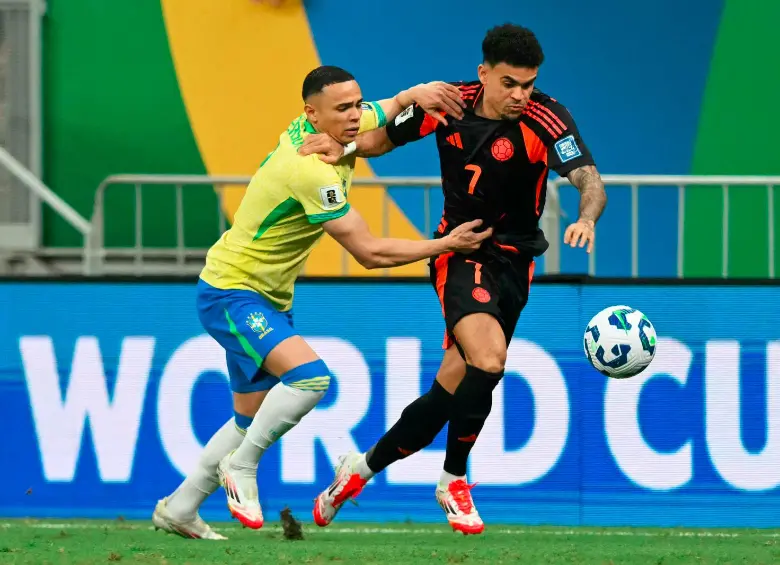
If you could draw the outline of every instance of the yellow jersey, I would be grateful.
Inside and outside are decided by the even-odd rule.
[[[264,160],[250,182],[234,217],[232,225],[209,250],[200,278],[213,287],[229,290],[239,289],[258,292],[267,299],[280,311],[288,311],[292,306],[295,282],[314,246],[323,234],[322,223],[346,215],[350,206],[348,200],[356,158],[354,154],[345,158],[337,165],[325,164],[317,155],[301,156],[296,152],[306,136],[316,131],[303,113],[281,135],[277,147]],[[363,103],[360,132],[368,131],[385,125],[385,114],[378,103]]]

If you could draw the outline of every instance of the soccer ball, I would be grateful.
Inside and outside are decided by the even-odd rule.
[[[624,305],[607,307],[593,317],[587,326],[584,336],[584,345],[585,353],[592,366],[606,376],[614,378],[629,378],[642,372],[653,360],[656,350],[657,337],[653,325],[641,311]]]

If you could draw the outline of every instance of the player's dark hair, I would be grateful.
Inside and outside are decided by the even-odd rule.
[[[302,94],[303,100],[314,94],[321,92],[325,87],[330,85],[355,80],[353,75],[347,71],[339,67],[333,66],[320,66],[311,71],[304,79],[302,89]]]
[[[521,26],[507,23],[493,28],[488,31],[482,43],[483,61],[493,66],[502,62],[515,67],[535,68],[540,66],[545,58],[540,44],[532,31]]]

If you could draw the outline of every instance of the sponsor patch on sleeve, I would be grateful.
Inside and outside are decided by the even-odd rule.
[[[581,156],[583,156],[575,140],[573,135],[570,135],[556,142],[554,146],[559,158],[562,163],[566,162]]]

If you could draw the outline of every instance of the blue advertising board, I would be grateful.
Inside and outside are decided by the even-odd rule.
[[[508,355],[506,376],[494,393],[493,411],[471,456],[469,475],[477,507],[488,523],[780,527],[780,324],[780,287],[556,284],[535,283]],[[0,469],[0,516],[147,518],[157,499],[171,492],[197,459],[203,444],[232,414],[223,352],[201,329],[194,310],[194,284],[5,282],[0,283],[0,400],[4,461]],[[320,405],[263,457],[258,477],[261,501],[269,518],[288,505],[299,518],[310,516],[311,500],[331,481],[338,456],[351,449],[366,450],[395,421],[405,405],[429,387],[440,361],[443,324],[434,291],[425,283],[365,282],[300,282],[295,293],[295,324],[333,370],[335,381]],[[433,493],[444,456],[444,433],[428,448],[392,466],[368,485],[355,506],[347,505],[338,519],[354,521],[443,521]],[[644,311],[660,335],[656,358],[643,374],[628,380],[607,379],[588,365],[581,344],[587,321],[603,307],[623,303]],[[208,500],[201,514],[208,519],[228,519],[223,493],[218,492]]]

